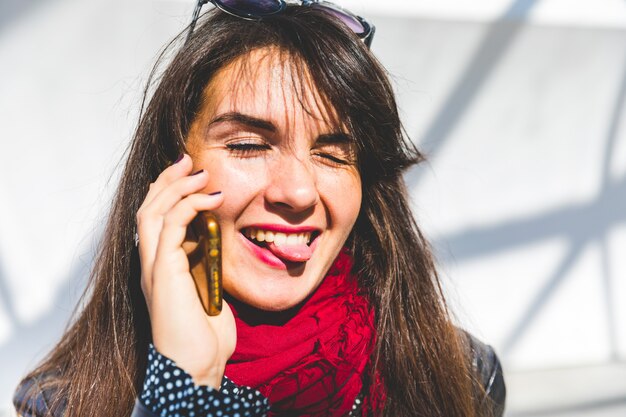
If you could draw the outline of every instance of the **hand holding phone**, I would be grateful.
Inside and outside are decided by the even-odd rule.
[[[221,290],[219,279],[219,242],[209,240],[218,236],[213,221],[207,221],[214,210],[218,209],[223,202],[221,193],[207,194],[209,173],[203,169],[192,174],[194,169],[193,162],[187,154],[165,169],[149,187],[145,198],[137,212],[138,249],[141,267],[141,286],[150,318],[152,340],[156,349],[190,374],[197,385],[209,385],[219,390],[227,360],[233,354],[236,344],[236,323],[227,302],[222,302],[222,311],[218,315]],[[211,317],[206,314],[218,314]]]

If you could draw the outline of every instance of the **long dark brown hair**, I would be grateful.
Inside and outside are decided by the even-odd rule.
[[[140,263],[133,239],[136,213],[151,183],[185,148],[185,138],[200,107],[204,88],[218,69],[257,48],[270,47],[279,49],[297,65],[305,65],[324,100],[334,109],[337,119],[354,138],[363,190],[362,207],[348,243],[354,257],[354,265],[376,314],[377,342],[371,366],[379,370],[386,393],[384,416],[470,417],[477,415],[478,398],[464,337],[452,324],[443,299],[430,250],[410,211],[402,173],[423,158],[403,132],[393,92],[385,71],[369,50],[345,27],[330,16],[313,8],[293,6],[282,15],[257,21],[247,21],[214,11],[207,13],[187,44],[160,59],[170,61],[164,70],[154,70],[146,90],[147,104],[141,115],[85,296],[85,304],[54,350],[27,378],[37,381],[36,388],[52,394],[52,409],[64,409],[67,416],[128,416],[144,379],[148,344],[151,339],[149,318],[140,285]],[[180,34],[167,51],[182,43]]]

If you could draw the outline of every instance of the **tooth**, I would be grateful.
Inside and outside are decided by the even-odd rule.
[[[262,230],[258,230],[256,234],[256,239],[260,242],[266,241],[265,240],[265,232]]]
[[[254,239],[256,237],[256,233],[255,229],[251,228],[249,228],[248,231],[248,236],[250,239]]]
[[[299,242],[299,235],[297,234],[289,234],[287,237],[287,244],[290,245],[297,245]]]
[[[270,231],[266,231],[265,234],[265,241],[268,242],[274,242],[275,238],[275,236],[274,232]]]
[[[278,232],[280,233],[276,233],[274,237],[274,244],[278,246],[285,244],[287,237],[285,233]]]
[[[311,238],[311,232],[306,232],[305,235],[305,244],[308,244],[310,242]]]

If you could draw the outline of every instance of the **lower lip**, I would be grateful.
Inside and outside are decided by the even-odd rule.
[[[294,266],[300,266],[304,264],[304,262],[302,263],[286,262],[281,259],[277,257],[269,250],[258,246],[253,243],[242,234],[240,232],[239,236],[243,241],[245,246],[249,248],[252,253],[261,261],[267,265],[274,268],[279,269],[286,270]],[[318,235],[315,239],[310,246],[313,252],[314,252],[317,245],[318,239],[320,235]]]

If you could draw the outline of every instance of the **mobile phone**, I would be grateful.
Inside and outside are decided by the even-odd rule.
[[[198,246],[189,256],[191,271],[200,300],[205,311],[208,315],[213,316],[220,314],[222,307],[223,290],[222,285],[221,256],[221,237],[219,224],[214,216],[208,212],[202,212],[192,222],[191,227],[197,240]]]

